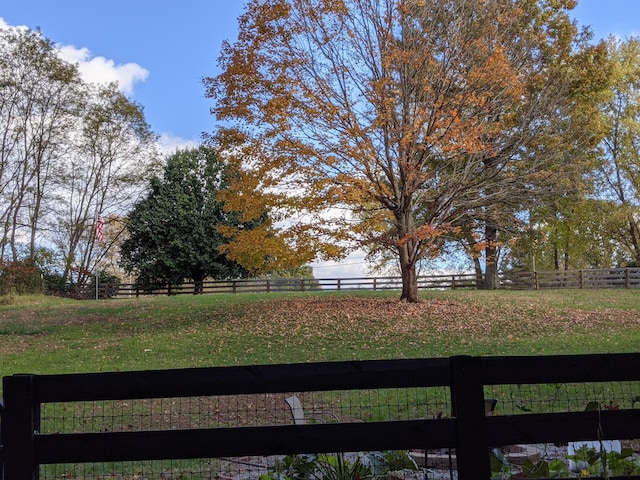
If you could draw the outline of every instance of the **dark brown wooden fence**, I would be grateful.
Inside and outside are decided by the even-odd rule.
[[[93,287],[88,289],[81,295],[85,298],[120,298],[136,297],[142,295],[164,295],[234,293],[252,293],[361,290],[377,291],[402,289],[401,277],[360,277],[356,278],[288,279],[242,279],[223,281],[205,281],[198,290],[194,283],[187,282],[180,285],[150,289],[143,289],[134,284],[115,284],[99,285],[97,290]],[[529,272],[513,272],[500,274],[500,288],[516,289],[605,288],[640,288],[640,268],[614,268],[594,270],[572,270]],[[423,275],[418,278],[418,286],[419,290],[476,288],[478,282],[483,281],[474,274],[462,274]]]
[[[606,269],[561,270],[534,272],[516,272],[502,275],[503,285],[508,288],[535,289],[570,289],[613,288],[640,288],[640,268],[614,268]]]
[[[459,480],[490,479],[489,446],[564,442],[578,440],[640,439],[640,409],[634,407],[621,409],[535,414],[485,416],[485,386],[640,381],[640,353],[625,354],[529,357],[459,357],[432,359],[362,361],[108,373],[52,375],[14,375],[3,378],[4,398],[1,438],[5,480],[31,480],[38,478],[39,466],[45,464],[226,457],[234,456],[411,449],[456,448]],[[40,433],[40,411],[46,403],[134,399],[191,397],[213,395],[423,387],[442,386],[451,389],[452,416],[412,420],[222,428],[47,434]]]
[[[93,287],[85,292],[84,297],[93,298],[98,294],[99,298],[136,297],[142,295],[166,295],[232,293],[265,293],[319,291],[366,290],[372,291],[397,290],[402,288],[402,281],[400,277],[360,277],[356,278],[328,278],[316,279],[312,278],[292,279],[256,279],[216,280],[205,281],[197,287],[192,281],[180,285],[145,289],[133,284],[119,284],[99,285],[97,293]],[[418,284],[420,289],[441,289],[476,288],[476,276],[472,274],[452,274],[448,275],[419,276]]]

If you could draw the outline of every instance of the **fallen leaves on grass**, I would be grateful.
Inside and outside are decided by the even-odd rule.
[[[535,305],[466,303],[447,299],[432,299],[413,304],[378,298],[343,297],[339,298],[321,297],[289,300],[266,301],[250,305],[245,312],[244,319],[234,327],[246,328],[246,322],[252,322],[252,333],[259,333],[267,337],[275,335],[300,335],[304,337],[321,337],[352,333],[360,334],[364,333],[375,334],[383,331],[386,335],[419,333],[450,334],[466,334],[472,337],[482,337],[495,334],[544,336],[573,329],[602,329],[617,330],[640,327],[640,312],[610,309],[594,311],[542,307]]]
[[[74,335],[87,336],[87,344],[102,349],[118,345],[123,339],[144,334],[160,338],[170,337],[175,345],[189,344],[191,349],[196,339],[208,345],[212,354],[223,354],[229,345],[253,342],[251,348],[279,352],[286,359],[288,346],[304,349],[307,344],[326,349],[347,345],[354,350],[386,348],[394,352],[402,345],[419,345],[439,340],[465,345],[488,339],[518,340],[547,338],[560,334],[578,333],[606,337],[611,333],[640,329],[640,311],[606,308],[587,310],[554,307],[535,299],[511,297],[510,302],[499,296],[461,296],[455,299],[435,297],[416,303],[403,303],[389,297],[322,295],[287,299],[275,297],[258,300],[219,303],[211,302],[193,310],[171,304],[171,311],[156,311],[149,305],[116,315],[106,312],[102,315],[79,311],[38,319],[25,313],[13,318],[0,319],[0,356],[24,353],[35,350],[52,351],[65,344],[58,334],[34,335],[32,329],[24,330],[24,324],[34,324],[35,328],[57,325],[72,329]],[[12,331],[9,322],[23,326],[23,330]]]

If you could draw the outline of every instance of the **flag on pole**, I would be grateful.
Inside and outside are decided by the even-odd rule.
[[[98,216],[97,222],[96,225],[96,235],[97,239],[101,242],[104,240],[103,229],[104,222],[101,216]]]

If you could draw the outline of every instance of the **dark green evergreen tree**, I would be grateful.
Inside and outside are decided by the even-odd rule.
[[[221,225],[239,226],[241,222],[239,213],[225,211],[224,204],[216,198],[219,191],[227,188],[232,174],[227,164],[219,159],[215,151],[204,146],[194,149],[178,151],[168,158],[163,177],[151,179],[148,196],[136,204],[127,221],[129,236],[121,245],[121,263],[125,271],[138,273],[138,284],[143,288],[179,285],[187,278],[195,282],[194,293],[202,293],[202,282],[207,278],[221,279],[245,277],[247,272],[241,265],[227,259],[217,248],[228,241],[218,230]],[[245,229],[253,225],[244,225]]]

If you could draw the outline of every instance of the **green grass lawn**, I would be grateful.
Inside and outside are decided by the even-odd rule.
[[[441,357],[461,354],[482,355],[532,355],[582,353],[635,352],[640,344],[640,292],[631,290],[485,291],[425,291],[419,304],[397,303],[397,292],[377,293],[372,292],[297,294],[229,294],[88,301],[77,301],[43,297],[17,297],[0,306],[0,376],[22,373],[46,374],[253,364],[261,364],[366,359]]]

